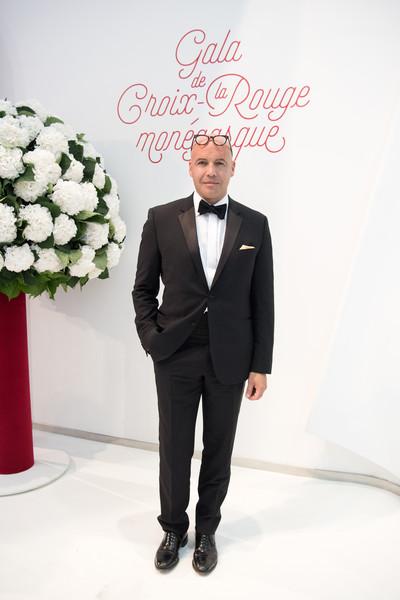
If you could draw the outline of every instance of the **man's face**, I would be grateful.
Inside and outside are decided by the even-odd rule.
[[[232,157],[228,144],[220,146],[216,145],[211,140],[205,145],[194,144],[192,149],[191,158],[189,162],[189,173],[193,180],[195,188],[199,195],[210,204],[214,204],[223,198],[227,192],[229,181],[235,170],[235,162]]]

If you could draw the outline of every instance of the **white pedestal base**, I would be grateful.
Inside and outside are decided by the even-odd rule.
[[[34,456],[35,460],[34,464],[31,468],[19,473],[13,474],[0,474],[0,496],[4,496],[13,495],[30,491],[45,486],[59,478],[68,470],[70,463],[70,457],[65,451],[54,449],[34,447]]]

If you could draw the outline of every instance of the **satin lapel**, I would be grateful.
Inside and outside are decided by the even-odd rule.
[[[208,290],[208,283],[204,271],[201,258],[197,236],[197,230],[195,220],[194,206],[192,205],[188,210],[182,209],[185,212],[181,212],[178,217],[181,225],[191,257],[202,281]]]
[[[219,277],[232,250],[234,243],[239,231],[243,218],[240,214],[234,200],[229,197],[229,206],[224,241],[220,257],[210,290],[214,287]]]
[[[188,248],[195,266],[205,286],[208,290],[208,284],[203,267],[198,243],[197,232],[193,202],[193,195],[186,199],[190,208],[181,208],[182,212],[178,217],[181,224]],[[220,275],[231,252],[243,219],[237,206],[234,200],[229,197],[229,206],[223,246],[215,274],[212,283],[211,288],[215,285]]]

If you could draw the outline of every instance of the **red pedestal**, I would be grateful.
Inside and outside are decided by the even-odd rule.
[[[25,471],[34,465],[31,409],[30,402],[29,373],[25,294],[21,293],[18,297],[9,301],[7,297],[0,292],[0,474],[10,474]]]

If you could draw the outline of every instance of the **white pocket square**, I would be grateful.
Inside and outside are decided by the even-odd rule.
[[[244,250],[253,249],[256,247],[251,245],[242,244],[242,246],[238,249],[240,250]]]

